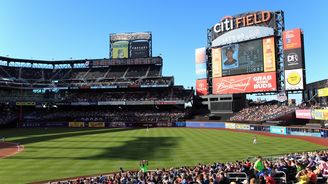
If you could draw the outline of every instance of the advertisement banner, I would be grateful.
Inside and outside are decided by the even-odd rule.
[[[103,122],[88,122],[88,127],[95,128],[104,128],[105,127],[105,123]]]
[[[311,110],[309,109],[299,109],[297,110],[296,111],[296,118],[301,119],[312,119]]]
[[[69,127],[85,127],[85,123],[83,122],[69,122]]]
[[[320,137],[321,137],[321,133],[319,132],[304,132],[294,131],[290,131],[290,135],[305,136]]]
[[[131,58],[145,58],[149,57],[149,42],[145,41],[140,41],[142,42],[131,42]]]
[[[304,65],[303,56],[303,52],[301,48],[295,48],[297,49],[293,49],[285,50],[284,53],[284,68],[285,70],[296,69],[305,68],[303,67]]]
[[[129,56],[128,51],[129,53],[128,48],[128,43],[130,42],[124,41],[120,41],[118,42],[114,42],[112,45],[113,49],[112,47],[112,57],[113,59],[118,58],[128,58]]]
[[[328,96],[328,88],[320,88],[322,89],[318,89],[318,97],[323,97]]]
[[[229,77],[215,78],[213,80],[213,94],[224,94],[245,93],[266,92],[271,91],[275,91],[277,90],[276,81],[276,73],[274,72],[269,72],[267,73],[262,73],[252,74],[233,76]]]
[[[222,73],[221,58],[221,48],[212,48],[212,78],[222,77]]]
[[[301,34],[301,30],[300,28],[296,28],[296,29],[285,31],[283,33],[283,46],[284,50],[299,48],[303,47],[302,46]]]
[[[275,46],[274,37],[269,37],[271,38],[266,38],[262,40],[263,44],[263,52],[264,68],[264,72],[272,72],[276,70],[275,57]]]
[[[225,128],[230,129],[236,129],[236,125],[237,124],[233,123],[226,122],[225,124]]]
[[[177,101],[155,101],[155,104],[158,105],[175,105],[179,102]]]
[[[151,32],[133,32],[131,33],[114,33],[110,34],[110,42],[120,41],[137,40],[151,40],[152,36]]]
[[[316,109],[312,110],[312,119],[319,120],[328,120],[328,109]]]
[[[74,106],[88,106],[91,104],[88,102],[71,102],[71,105]]]
[[[301,69],[296,69],[292,70],[285,70],[285,90],[300,90],[304,89],[303,74],[303,70]]]
[[[236,122],[235,127],[235,129],[242,130],[250,130],[250,125],[246,124],[237,124]]]
[[[212,41],[212,47],[222,46],[225,45],[240,42],[242,42],[246,40],[251,40],[255,38],[261,38],[270,36],[274,35],[274,29],[269,27],[256,26],[252,26],[250,27],[245,27],[237,29],[227,32],[224,34],[218,37]]]
[[[204,46],[203,48],[199,48],[195,49],[195,60],[196,64],[206,63],[206,50]]]
[[[281,134],[286,135],[287,133],[287,128],[286,127],[274,126],[270,126],[270,133],[279,134]]]
[[[186,122],[175,122],[175,126],[178,127],[186,127]]]
[[[34,102],[16,102],[16,106],[34,106],[37,104]]]
[[[125,105],[126,104],[125,101],[100,101],[96,104],[101,105]]]
[[[208,86],[207,79],[203,79],[199,80],[196,80],[196,94],[199,95],[207,95],[208,93]]]
[[[197,63],[196,66],[196,75],[197,79],[202,79],[207,78],[207,68],[206,63]]]
[[[202,128],[225,128],[225,123],[221,122],[188,122],[187,120],[186,125],[186,127]]]

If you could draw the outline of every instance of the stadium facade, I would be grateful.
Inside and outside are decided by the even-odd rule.
[[[145,126],[149,127],[158,126],[172,126],[172,123],[188,115],[184,105],[193,100],[194,93],[192,89],[186,89],[182,86],[174,85],[174,76],[162,76],[163,59],[159,57],[152,57],[151,50],[151,33],[147,32],[136,33],[110,34],[110,58],[98,59],[64,60],[53,61],[41,60],[20,59],[7,57],[0,57],[0,100],[2,112],[2,125],[16,125],[20,127],[41,126],[57,126],[88,127],[126,127]]]

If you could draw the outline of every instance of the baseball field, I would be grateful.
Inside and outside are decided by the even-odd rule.
[[[265,156],[278,155],[286,153],[308,151],[326,149],[326,147],[296,138],[288,138],[263,135],[257,135],[257,145],[252,143],[254,134],[242,132],[237,132],[222,130],[179,128],[128,129],[91,129],[69,128],[34,128],[32,129],[16,129],[0,130],[0,136],[5,136],[8,142],[18,143],[24,146],[24,150],[14,155],[0,159],[0,183],[4,184],[9,183],[26,183],[71,177],[113,172],[118,171],[121,166],[125,170],[136,170],[140,160],[149,160],[150,169],[188,165],[191,166],[200,163],[208,163],[216,161],[233,161],[259,155]]]

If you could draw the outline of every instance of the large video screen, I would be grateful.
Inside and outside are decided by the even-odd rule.
[[[255,40],[241,43],[233,44],[228,45],[221,48],[221,60],[222,72],[222,76],[238,75],[240,74],[253,73],[262,72],[264,71],[263,52],[263,46],[262,39],[258,39],[260,40]]]

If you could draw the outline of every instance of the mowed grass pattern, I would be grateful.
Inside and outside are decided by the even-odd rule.
[[[180,128],[156,128],[147,130],[145,129],[96,129],[62,128],[38,129],[21,129],[1,130],[0,135],[6,135],[7,141],[18,142],[25,146],[25,150],[17,155],[0,160],[0,184],[13,183],[25,183],[37,181],[96,174],[117,171],[121,167],[126,170],[134,170],[138,169],[139,160],[148,159],[150,164],[150,169],[188,165],[191,166],[200,163],[208,163],[216,161],[232,161],[258,155],[266,156],[294,152],[298,152],[316,150],[326,148],[318,145],[296,139],[290,139],[256,135],[258,138],[258,144],[253,146],[252,142],[253,134],[249,133],[241,133],[219,130]]]

